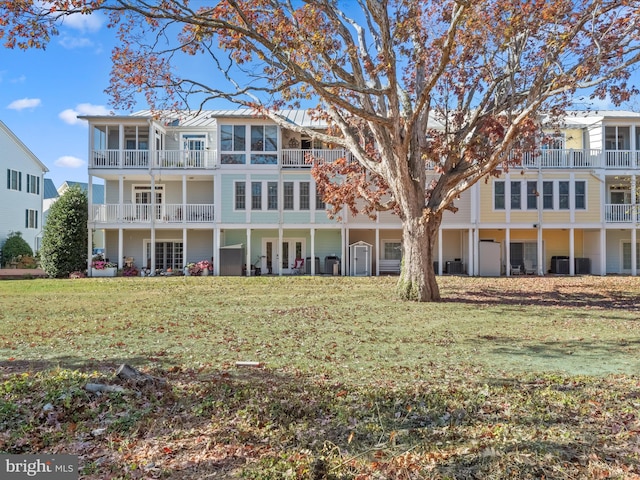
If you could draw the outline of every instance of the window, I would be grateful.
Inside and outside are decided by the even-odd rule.
[[[277,164],[277,154],[255,153],[256,152],[277,152],[278,147],[277,135],[278,131],[277,126],[251,126],[251,164],[264,164],[273,165]]]
[[[586,181],[575,181],[575,209],[579,209],[584,210],[586,209]]]
[[[176,241],[169,241],[165,242],[155,242],[155,269],[165,270],[169,268],[176,270],[182,269],[184,265],[183,260],[183,243]],[[151,242],[146,241],[147,266],[151,269]]]
[[[220,160],[222,164],[246,164],[246,129],[244,125],[220,125],[220,150],[221,148]]]
[[[246,210],[246,186],[245,182],[235,182],[235,210]]]
[[[277,182],[267,182],[267,206],[268,210],[278,210],[278,186]]]
[[[316,187],[315,200],[315,206],[316,210],[325,210],[326,206],[324,201],[322,192]]]
[[[533,181],[527,181],[527,209],[532,210],[536,210],[538,207],[538,201],[537,182]]]
[[[22,173],[14,170],[8,169],[7,172],[7,189],[11,190],[22,191],[21,179],[22,181]]]
[[[251,210],[262,210],[262,182],[252,182],[251,187]]]
[[[187,166],[196,167],[203,167],[205,163],[206,136],[201,134],[182,134],[183,150],[185,150],[185,158]]]
[[[40,195],[40,181],[39,183],[40,178],[39,177],[28,174],[27,174],[26,178],[27,182],[27,192],[30,193],[36,194]]]
[[[521,209],[521,183],[512,181],[511,184],[511,209]]]
[[[402,250],[400,241],[394,241],[383,241],[383,247],[382,252],[384,260],[401,260],[402,256]]]
[[[25,222],[25,228],[37,229],[38,227],[38,211],[36,210],[27,209],[26,211]]]
[[[553,196],[553,182],[549,181],[545,181],[543,184],[543,209],[553,209],[554,205]]]
[[[494,181],[494,209],[499,210],[505,210],[505,181]]]
[[[631,242],[624,242],[622,246],[623,248],[623,270],[631,270]],[[640,269],[640,243],[636,243],[636,269]]]
[[[310,210],[310,182],[300,182],[300,189],[299,210]]]
[[[569,201],[569,181],[561,181],[558,183],[559,197],[559,209],[565,210],[570,208]]]
[[[284,201],[283,210],[294,210],[294,182],[283,182],[283,203]]]

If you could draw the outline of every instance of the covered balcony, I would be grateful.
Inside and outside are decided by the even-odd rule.
[[[143,204],[94,204],[91,211],[90,222],[97,224],[181,224],[209,223],[214,221],[214,204],[161,204],[157,205]]]

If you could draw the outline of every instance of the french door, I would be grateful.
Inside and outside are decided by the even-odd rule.
[[[294,263],[297,258],[305,259],[306,251],[305,239],[299,238],[284,238],[280,245],[278,239],[270,238],[266,238],[262,240],[261,268],[263,273],[280,274],[291,274]]]

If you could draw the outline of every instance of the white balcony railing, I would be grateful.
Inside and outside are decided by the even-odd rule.
[[[622,204],[605,204],[605,221],[608,223],[636,223],[640,222],[640,205]]]
[[[92,151],[91,168],[108,169],[146,169],[150,168],[171,169],[214,169],[219,163],[218,152],[214,150],[164,150],[152,152],[145,150],[128,150],[107,149]],[[616,150],[602,151],[598,149],[543,149],[535,152],[525,153],[522,159],[522,168],[568,169],[577,169],[603,168],[610,169],[640,169],[640,151]],[[278,165],[284,168],[309,168],[314,163],[329,163],[346,157],[348,162],[353,162],[353,157],[351,153],[342,149],[282,149],[278,155]],[[427,169],[432,169],[434,165],[427,165]]]
[[[164,223],[174,223],[178,224],[185,223],[195,223],[212,222],[214,219],[214,204],[163,204],[155,205],[155,215],[153,215],[153,209],[152,205],[144,204],[93,204],[91,220],[96,224],[121,223],[128,224],[132,223],[141,224],[151,224],[152,221],[157,224]]]
[[[286,149],[281,152],[281,163],[282,167],[310,167],[315,163],[331,163],[341,158],[346,158],[349,162],[353,161],[353,157],[351,153],[341,149]]]

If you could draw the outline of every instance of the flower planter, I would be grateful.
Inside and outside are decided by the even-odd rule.
[[[117,268],[115,267],[108,267],[103,269],[99,269],[91,268],[91,276],[94,277],[115,277],[117,273]]]

